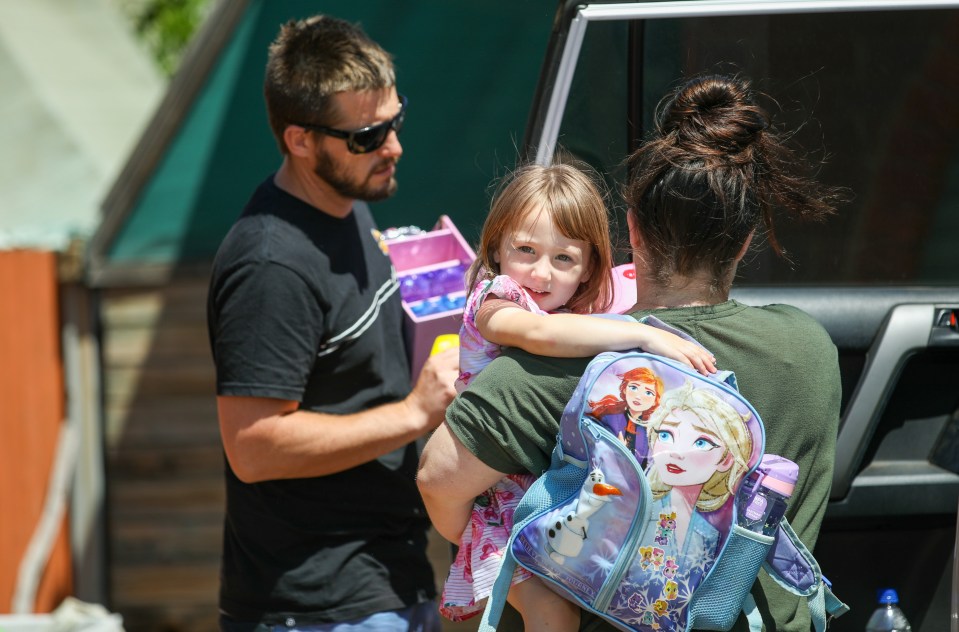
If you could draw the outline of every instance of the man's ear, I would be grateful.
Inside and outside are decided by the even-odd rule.
[[[309,131],[302,127],[294,125],[288,125],[283,132],[283,139],[288,151],[290,155],[300,158],[311,157],[315,155],[315,140]]]

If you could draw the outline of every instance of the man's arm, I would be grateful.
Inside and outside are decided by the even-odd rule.
[[[506,475],[486,465],[467,450],[445,423],[438,427],[427,443],[421,456],[417,479],[417,484],[430,518],[435,528],[443,537],[452,542],[458,542],[469,521],[475,498]]]
[[[240,480],[251,483],[269,480],[321,476],[346,470],[391,452],[430,431],[442,422],[446,407],[455,395],[454,382],[458,374],[458,349],[450,349],[427,360],[412,392],[403,400],[347,415],[335,415],[299,410],[297,402],[270,398],[223,396],[217,398],[220,431],[226,455],[232,469]]]

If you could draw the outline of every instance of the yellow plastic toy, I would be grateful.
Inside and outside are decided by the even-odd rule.
[[[459,347],[459,338],[458,334],[443,334],[435,338],[430,355],[434,355],[450,348]]]

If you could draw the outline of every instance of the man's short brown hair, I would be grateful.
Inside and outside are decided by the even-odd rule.
[[[288,153],[282,136],[287,126],[299,123],[329,125],[335,115],[331,97],[339,92],[387,89],[396,84],[392,56],[367,36],[360,26],[325,15],[317,15],[303,20],[291,20],[282,26],[277,37],[269,48],[264,84],[264,93],[270,125],[282,153]]]

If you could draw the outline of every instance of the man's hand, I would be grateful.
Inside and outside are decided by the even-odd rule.
[[[413,415],[423,415],[426,432],[434,430],[444,419],[446,408],[456,394],[454,384],[459,374],[459,348],[450,348],[429,357],[423,366],[412,391],[405,401]]]

